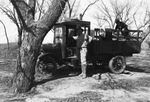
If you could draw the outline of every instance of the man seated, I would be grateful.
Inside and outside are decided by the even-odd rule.
[[[129,32],[126,30],[128,30],[128,26],[123,22],[122,23],[119,19],[115,19],[115,21],[116,25],[115,30],[120,30],[122,35],[125,37],[128,37],[129,36]]]

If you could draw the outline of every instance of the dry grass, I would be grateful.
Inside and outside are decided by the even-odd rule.
[[[98,90],[102,90],[106,91],[111,90],[124,90],[128,92],[132,92],[140,90],[141,91],[148,91],[143,87],[150,88],[150,77],[139,77],[141,78],[131,79],[123,79],[115,80],[111,79],[109,80],[105,80],[101,83],[93,84],[91,81],[91,85],[90,90],[84,91],[77,94],[73,96],[66,98],[50,98],[48,97],[49,100],[53,102],[110,102],[110,100],[103,100],[101,99],[105,96],[103,94],[97,91]],[[5,74],[3,76],[1,73],[0,78],[0,95],[1,99],[8,100],[4,102],[24,102],[26,98],[35,96],[36,95],[40,95],[41,93],[35,89],[34,89],[27,93],[22,95],[22,96],[10,98],[6,96],[7,95],[3,93],[7,93],[8,88],[11,77],[12,72],[13,74],[14,69],[16,66],[16,62],[12,60],[16,58],[16,54],[17,50],[16,49],[16,45],[15,45],[10,49],[12,50],[10,55],[11,55],[11,60],[7,61],[7,63],[0,64],[0,71],[3,72]],[[145,72],[149,73],[148,70],[149,70],[150,62],[150,51],[146,51],[147,55],[145,56],[139,55],[135,55],[131,58],[128,59],[128,63],[129,65],[128,70],[132,72],[136,72],[138,73]],[[56,86],[61,85],[68,84],[64,82],[68,82],[70,81],[66,81],[62,78],[57,79],[59,80],[53,80],[41,85],[43,87],[41,87],[45,92],[49,92],[53,90]],[[0,57],[1,59],[5,59],[6,57],[4,53],[6,52],[6,45],[5,47],[0,45],[0,52],[1,56]],[[76,82],[76,79],[74,78],[66,78],[66,80],[72,80],[69,82]],[[85,84],[86,83],[86,79],[85,78],[85,82],[82,80]],[[8,73],[7,74],[7,76],[5,73],[4,72]],[[97,90],[95,91],[90,91],[92,90]],[[90,84],[89,80],[88,83],[89,84]]]

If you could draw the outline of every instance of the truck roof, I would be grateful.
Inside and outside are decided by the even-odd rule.
[[[84,21],[76,19],[70,19],[62,22],[58,22],[54,25],[74,25],[77,26],[75,25],[86,26],[90,26],[90,22],[88,21]]]

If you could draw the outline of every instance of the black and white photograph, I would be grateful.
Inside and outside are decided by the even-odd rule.
[[[0,0],[0,102],[150,102],[150,0]]]

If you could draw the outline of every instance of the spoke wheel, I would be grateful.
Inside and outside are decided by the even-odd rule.
[[[37,73],[44,75],[50,74],[49,75],[49,76],[53,76],[55,74],[57,67],[56,61],[52,58],[51,57],[47,57],[43,59],[38,61],[37,68]]]
[[[112,72],[116,74],[120,74],[121,73],[125,70],[126,66],[126,62],[124,57],[122,56],[115,56],[117,57],[113,57],[109,62],[109,67]]]

